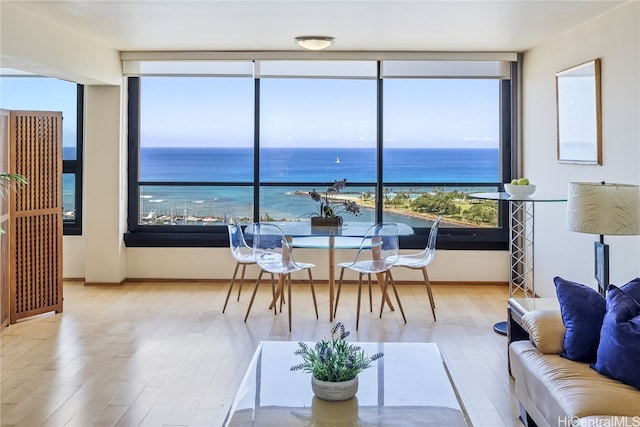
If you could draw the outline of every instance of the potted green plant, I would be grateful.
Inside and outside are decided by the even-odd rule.
[[[7,193],[11,190],[15,190],[19,189],[22,185],[26,185],[28,182],[27,178],[22,175],[18,174],[6,173],[0,173],[0,197],[4,198]],[[0,234],[3,234],[5,231],[0,226]]]
[[[346,187],[346,178],[340,180],[335,180],[334,184],[328,187],[324,193],[320,193],[313,189],[309,194],[313,200],[320,203],[319,211],[311,216],[311,222],[313,226],[338,226],[342,224],[342,213],[349,213],[355,216],[360,215],[359,207],[355,201],[337,197],[339,191]]]
[[[302,356],[303,362],[290,368],[291,372],[301,370],[312,374],[311,382],[313,391],[316,396],[323,400],[338,401],[347,400],[355,396],[358,388],[358,374],[369,367],[372,362],[382,357],[382,352],[367,356],[361,347],[348,343],[345,338],[350,334],[341,322],[337,322],[331,330],[331,340],[322,339],[318,341],[312,349],[305,342],[299,342],[299,348],[294,354]]]

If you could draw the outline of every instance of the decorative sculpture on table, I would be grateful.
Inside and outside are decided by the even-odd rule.
[[[333,185],[329,186],[323,194],[313,189],[309,194],[313,200],[320,203],[319,211],[312,214],[311,220],[312,226],[339,226],[343,223],[342,213],[349,213],[357,216],[361,215],[358,204],[354,201],[343,197],[338,197],[339,192],[346,187],[347,178],[340,180],[336,180]]]

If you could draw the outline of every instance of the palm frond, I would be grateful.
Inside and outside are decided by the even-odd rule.
[[[11,190],[16,191],[28,183],[27,178],[22,175],[18,174],[8,173],[0,173],[0,197],[5,198],[5,195]],[[0,226],[0,234],[4,234],[5,231]]]
[[[0,173],[0,194],[4,195],[6,193],[10,190],[16,190],[27,184],[28,184],[28,179],[22,175],[18,174],[8,173]]]

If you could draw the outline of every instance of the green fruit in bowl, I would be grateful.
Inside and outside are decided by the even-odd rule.
[[[513,179],[511,182],[512,185],[518,185],[518,181],[520,180],[517,179]]]
[[[524,178],[524,177],[517,180],[517,185],[529,185],[530,182],[528,178]]]

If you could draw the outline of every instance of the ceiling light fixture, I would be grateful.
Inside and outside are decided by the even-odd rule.
[[[321,50],[326,48],[330,46],[334,43],[334,38],[327,36],[300,36],[295,38],[296,43],[302,47],[309,50]]]

